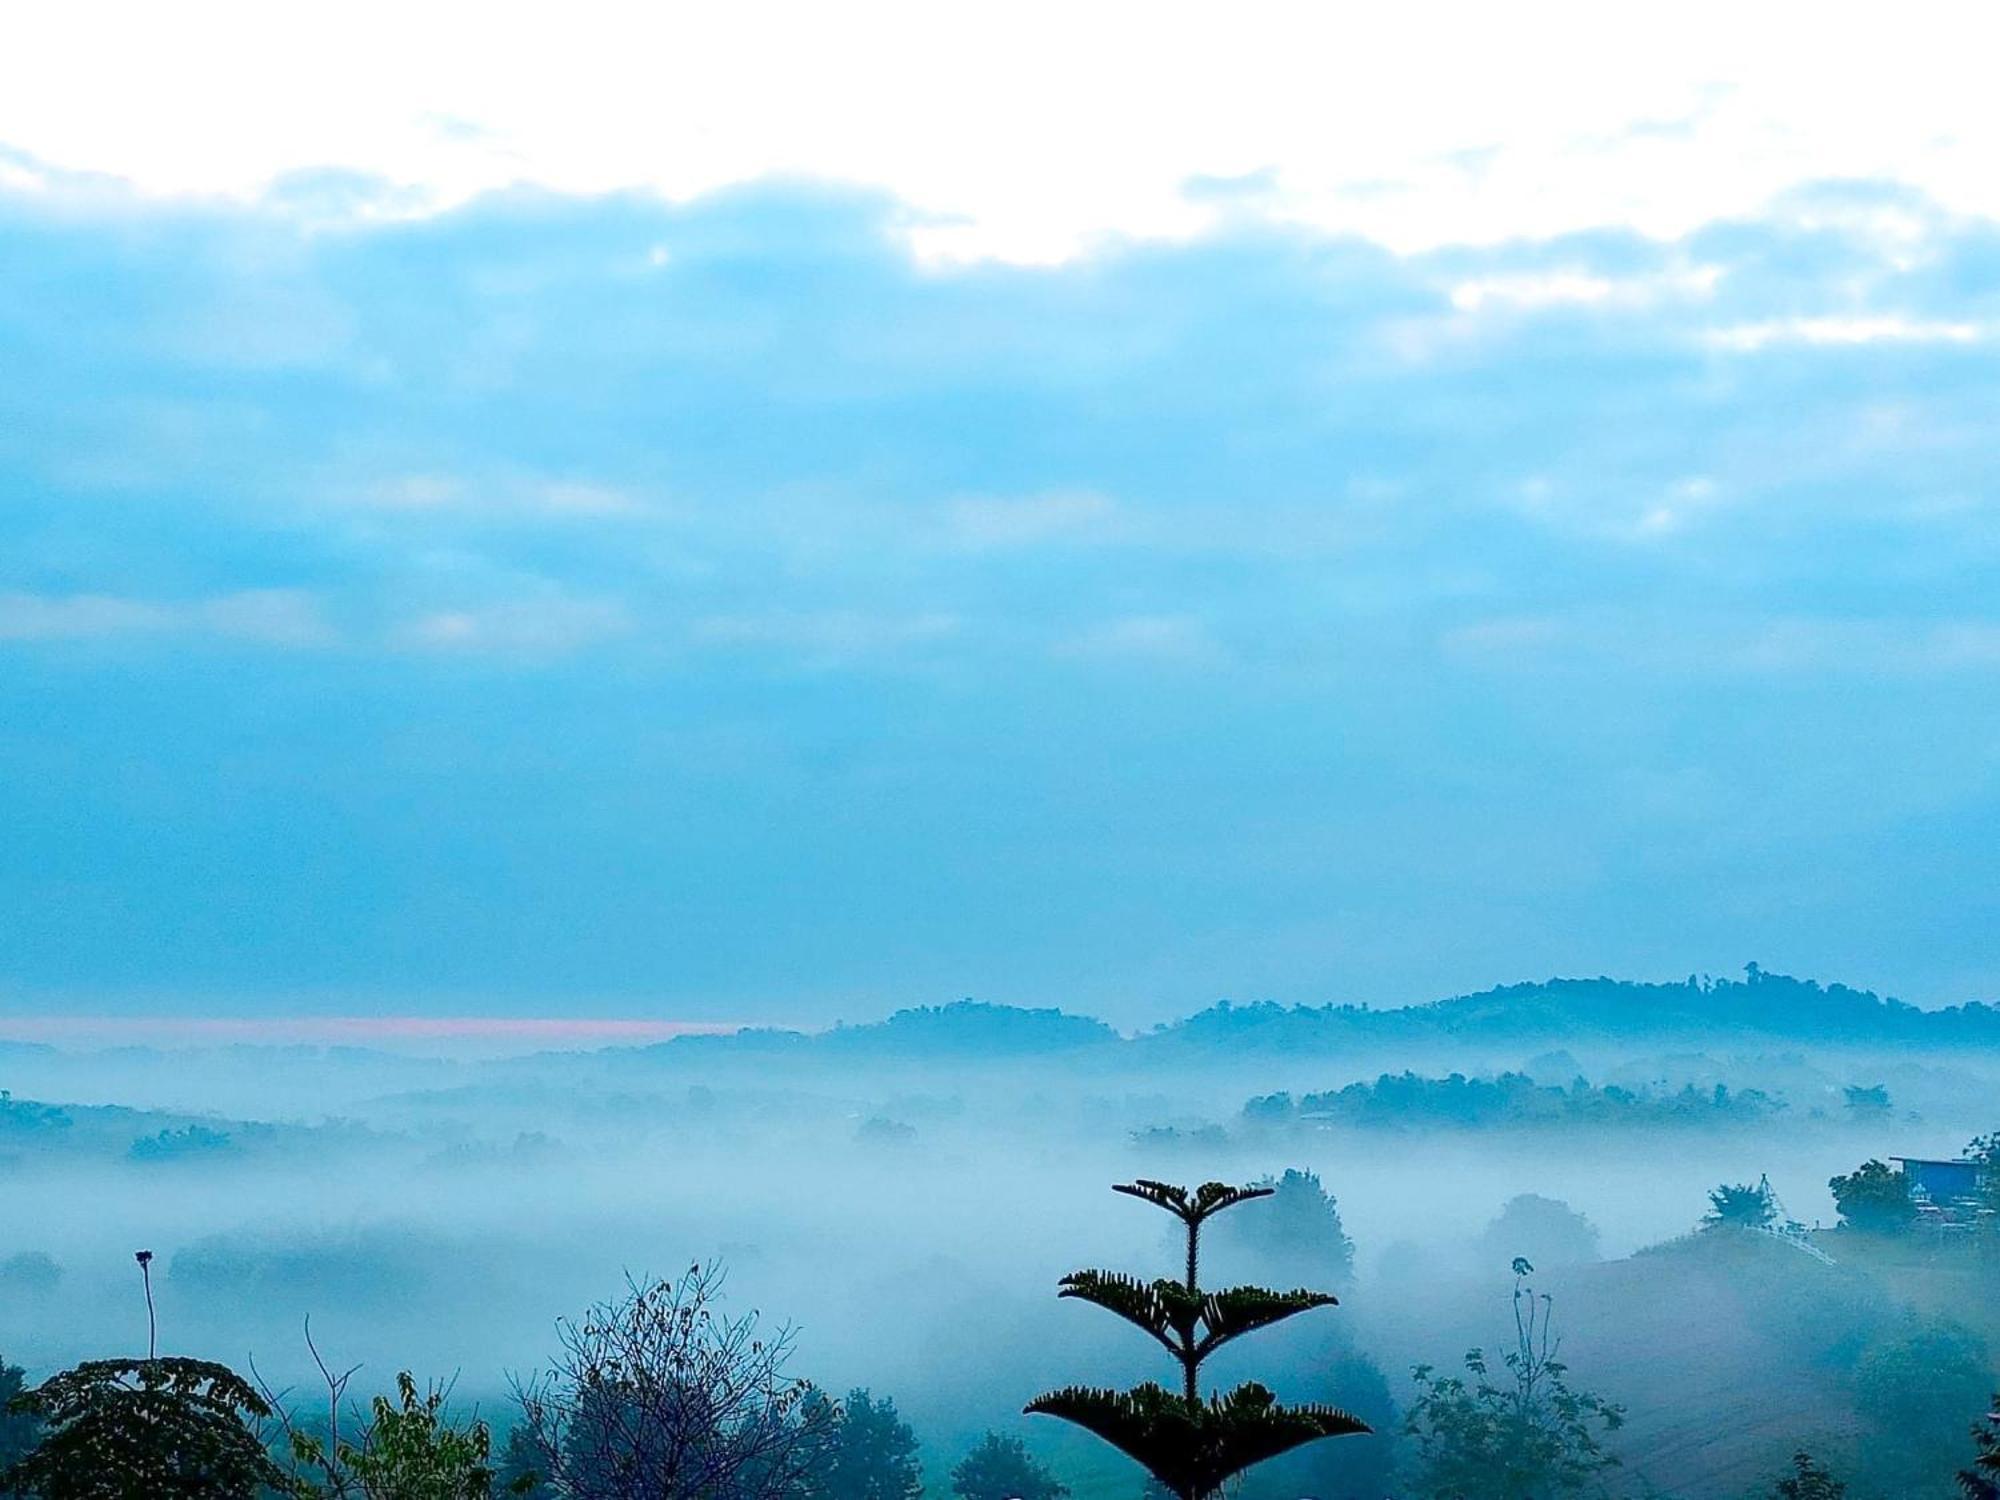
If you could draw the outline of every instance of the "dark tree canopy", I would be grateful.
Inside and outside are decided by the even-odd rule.
[[[1777,1210],[1767,1183],[1760,1181],[1757,1185],[1741,1184],[1721,1184],[1709,1193],[1711,1207],[1703,1222],[1706,1228],[1760,1228],[1771,1224],[1777,1216]]]
[[[1869,1233],[1888,1234],[1898,1233],[1909,1227],[1917,1213],[1908,1178],[1880,1160],[1869,1160],[1849,1174],[1832,1177],[1829,1185],[1844,1227]]]
[[[809,1405],[805,1423],[822,1433],[820,1453],[801,1478],[797,1493],[801,1500],[917,1500],[923,1489],[916,1434],[899,1416],[892,1399],[875,1399],[867,1389],[856,1389],[838,1407],[816,1392]]]
[[[1070,1492],[1050,1471],[1031,1456],[1021,1438],[988,1432],[977,1446],[952,1470],[952,1493],[959,1500],[1067,1500]]]
[[[184,1358],[94,1360],[60,1373],[18,1399],[19,1408],[48,1425],[42,1443],[12,1472],[12,1481],[41,1500],[251,1500],[286,1480],[268,1456],[255,1425],[271,1418],[272,1410],[257,1391],[224,1365]]]

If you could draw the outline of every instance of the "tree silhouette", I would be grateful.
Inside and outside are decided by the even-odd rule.
[[[1177,1394],[1152,1381],[1127,1391],[1073,1386],[1042,1395],[1027,1405],[1027,1412],[1056,1416],[1083,1427],[1143,1465],[1177,1500],[1206,1500],[1244,1469],[1318,1439],[1369,1432],[1367,1425],[1343,1410],[1319,1404],[1286,1407],[1266,1387],[1254,1382],[1202,1399],[1198,1368],[1215,1350],[1238,1337],[1317,1307],[1336,1305],[1333,1295],[1303,1289],[1283,1292],[1248,1286],[1205,1293],[1198,1282],[1201,1227],[1215,1213],[1275,1190],[1210,1182],[1193,1189],[1143,1179],[1113,1188],[1178,1216],[1186,1230],[1185,1279],[1148,1281],[1094,1269],[1064,1277],[1059,1295],[1088,1301],[1119,1315],[1158,1341],[1182,1368],[1182,1390]]]

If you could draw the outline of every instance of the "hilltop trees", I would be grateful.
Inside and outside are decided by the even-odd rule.
[[[1483,1351],[1475,1348],[1464,1357],[1465,1377],[1441,1375],[1425,1364],[1412,1371],[1418,1394],[1406,1421],[1405,1432],[1417,1442],[1414,1489],[1427,1500],[1544,1500],[1551,1496],[1580,1494],[1620,1460],[1604,1450],[1598,1435],[1614,1431],[1623,1424],[1624,1408],[1568,1385],[1568,1366],[1558,1358],[1561,1340],[1553,1332],[1552,1299],[1529,1282],[1533,1267],[1516,1257],[1513,1308],[1516,1330],[1515,1347],[1504,1356],[1504,1377],[1492,1369]]]
[[[1879,1160],[1870,1160],[1855,1169],[1852,1173],[1831,1178],[1828,1183],[1844,1227],[1868,1233],[1891,1234],[1905,1230],[1917,1218],[1908,1178]]]
[[[951,1471],[952,1493],[959,1500],[1067,1500],[1071,1491],[1028,1453],[1021,1439],[988,1431],[977,1446]]]
[[[1186,1234],[1185,1279],[1144,1281],[1122,1274],[1087,1269],[1064,1278],[1060,1295],[1088,1301],[1113,1312],[1157,1340],[1181,1368],[1181,1390],[1175,1393],[1152,1381],[1126,1391],[1072,1386],[1037,1397],[1026,1410],[1062,1418],[1085,1428],[1139,1462],[1176,1500],[1209,1500],[1225,1482],[1253,1465],[1318,1439],[1367,1432],[1367,1425],[1338,1408],[1320,1405],[1282,1406],[1270,1390],[1252,1381],[1202,1400],[1199,1367],[1219,1347],[1247,1333],[1337,1301],[1331,1294],[1300,1289],[1284,1293],[1247,1285],[1208,1293],[1198,1282],[1200,1235],[1206,1220],[1232,1206],[1274,1194],[1273,1188],[1206,1183],[1193,1190],[1144,1179],[1113,1189],[1152,1204],[1180,1219]]]
[[[1772,1223],[1777,1215],[1777,1209],[1767,1180],[1761,1180],[1757,1185],[1737,1184],[1721,1184],[1709,1193],[1711,1208],[1703,1221],[1703,1228],[1762,1228]]]

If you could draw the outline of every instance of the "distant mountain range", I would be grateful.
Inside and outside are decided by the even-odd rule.
[[[1692,1039],[1755,1039],[1814,1043],[1953,1047],[2000,1043],[2000,1007],[1980,1002],[1929,1011],[1867,991],[1766,972],[1752,965],[1741,980],[1694,976],[1672,983],[1562,978],[1510,985],[1405,1008],[1222,1003],[1129,1039],[1101,1021],[1055,1009],[1027,1009],[972,1001],[902,1010],[877,1023],[839,1026],[820,1034],[760,1028],[727,1035],[681,1037],[641,1050],[649,1054],[765,1052],[793,1056],[947,1057],[1002,1058],[1102,1050],[1130,1055],[1316,1053],[1389,1042]]]

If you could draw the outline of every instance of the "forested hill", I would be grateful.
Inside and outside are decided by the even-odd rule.
[[[1827,1043],[1895,1043],[1944,1046],[2000,1042],[2000,1007],[1980,1002],[1928,1011],[1863,990],[1769,973],[1751,966],[1742,980],[1694,976],[1671,984],[1604,979],[1553,979],[1512,985],[1411,1007],[1235,1005],[1223,1003],[1149,1034],[1147,1042],[1208,1050],[1315,1050],[1347,1042],[1382,1039],[1645,1038],[1750,1036]]]
[[[1315,1052],[1383,1042],[1753,1038],[1831,1044],[1947,1046],[2000,1043],[2000,1007],[1980,1002],[1929,1011],[1850,987],[1772,974],[1751,966],[1742,980],[1694,976],[1672,984],[1597,978],[1559,979],[1517,984],[1410,1007],[1244,1005],[1225,1002],[1129,1039],[1099,1021],[1054,1009],[1027,1009],[969,1001],[899,1011],[882,1022],[840,1026],[818,1034],[769,1030],[677,1039],[646,1051],[674,1053],[762,1051],[800,1056],[1018,1058],[1051,1054],[1148,1056]]]

